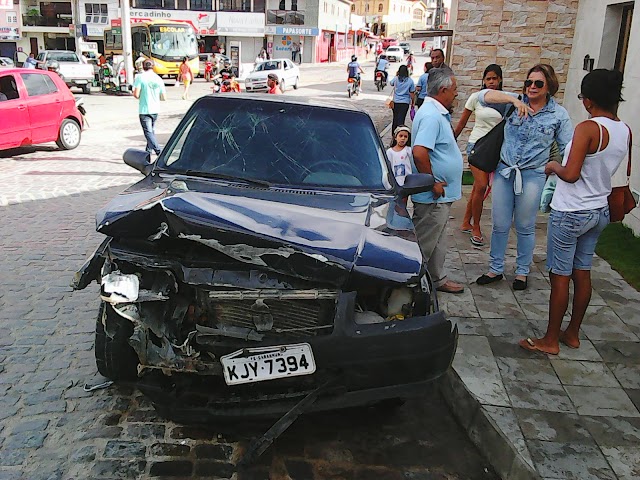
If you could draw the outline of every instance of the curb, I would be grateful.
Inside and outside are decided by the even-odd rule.
[[[517,450],[507,437],[475,397],[467,388],[455,370],[451,367],[439,382],[440,392],[451,411],[472,441],[489,462],[499,476],[506,480],[542,480],[542,478]]]

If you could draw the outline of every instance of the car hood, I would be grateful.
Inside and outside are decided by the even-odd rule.
[[[416,282],[422,270],[422,258],[412,225],[405,208],[390,194],[328,192],[256,188],[188,177],[160,180],[154,174],[155,180],[149,177],[123,192],[102,209],[96,216],[97,231],[109,236],[159,242],[167,238],[201,244],[237,261],[295,277],[342,285],[355,275],[396,283]]]
[[[253,71],[246,77],[249,79],[262,79],[266,80],[268,76],[268,74],[274,73],[275,74],[279,77],[283,76],[284,72],[283,70],[269,70],[265,71]]]

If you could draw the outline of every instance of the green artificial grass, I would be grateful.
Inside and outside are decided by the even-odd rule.
[[[462,184],[463,185],[473,185],[474,181],[471,171],[466,170],[468,171],[463,171]]]
[[[612,268],[621,274],[623,278],[637,290],[640,290],[640,238],[633,235],[632,230],[620,223],[614,223],[607,226],[599,238],[596,249],[596,253],[610,264]]]

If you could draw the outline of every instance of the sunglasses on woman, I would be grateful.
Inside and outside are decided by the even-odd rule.
[[[524,82],[525,89],[526,88],[528,88],[534,85],[538,88],[543,88],[545,84],[544,81],[540,80],[535,80],[535,81],[528,79]]]

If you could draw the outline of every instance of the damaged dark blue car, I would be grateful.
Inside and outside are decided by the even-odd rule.
[[[74,278],[74,288],[82,289],[95,280],[101,286],[101,302],[96,327],[95,352],[99,372],[113,380],[132,382],[151,398],[161,413],[178,420],[256,416],[294,417],[303,412],[363,405],[419,394],[450,367],[456,348],[457,330],[439,308],[435,290],[426,270],[404,199],[411,194],[431,190],[433,177],[423,174],[409,175],[402,187],[396,183],[370,116],[352,107],[273,96],[216,95],[198,99],[182,120],[155,164],[144,151],[128,150],[123,159],[146,177],[120,194],[97,214],[97,230],[107,237]]]

